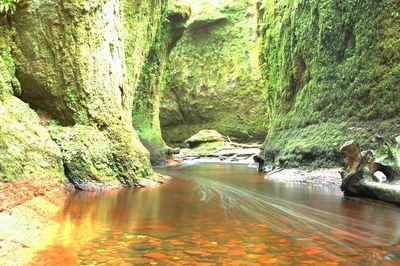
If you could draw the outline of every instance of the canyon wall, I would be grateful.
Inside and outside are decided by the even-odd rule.
[[[337,166],[343,161],[338,149],[345,141],[354,139],[366,149],[375,133],[388,137],[400,134],[400,12],[400,2],[395,0],[372,1],[294,0],[285,0],[277,1],[267,0],[259,3],[259,29],[261,65],[264,82],[263,86],[267,110],[265,118],[268,124],[268,133],[263,149],[263,155],[269,162],[284,166]]]
[[[1,56],[0,67],[1,71],[0,134],[0,175],[2,181],[16,180],[28,177],[49,178],[56,176],[62,179],[66,177],[79,188],[91,190],[101,187],[136,186],[141,179],[153,176],[148,152],[140,141],[133,126],[132,115],[134,103],[134,96],[145,61],[152,46],[164,16],[163,11],[167,4],[165,0],[136,1],[100,0],[102,1],[54,0],[49,1],[33,0],[20,7],[15,14],[8,17],[1,26]]]
[[[168,143],[177,143],[182,142],[202,129],[213,129],[234,139],[246,141],[260,140],[264,138],[266,130],[264,116],[265,110],[262,97],[261,75],[258,69],[258,56],[257,49],[258,45],[256,33],[257,25],[257,11],[253,2],[248,0],[238,1],[221,1],[201,0],[192,2],[192,15],[188,23],[188,28],[171,54],[166,88],[163,94],[160,116],[163,135]]]

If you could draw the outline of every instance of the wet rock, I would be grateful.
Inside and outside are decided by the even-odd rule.
[[[91,250],[86,250],[88,251],[85,251],[81,253],[80,252],[80,256],[87,257],[91,255],[92,254]]]
[[[199,250],[185,250],[184,253],[192,256],[201,256],[205,253],[203,251]]]

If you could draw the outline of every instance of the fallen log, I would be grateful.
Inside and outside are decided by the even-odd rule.
[[[341,189],[345,195],[363,197],[367,197],[376,199],[391,203],[400,204],[400,136],[390,142],[384,141],[380,136],[376,136],[376,140],[378,145],[378,149],[361,152],[356,144],[352,141],[346,143],[342,146],[341,150],[347,159],[347,169],[341,171],[342,181]]]

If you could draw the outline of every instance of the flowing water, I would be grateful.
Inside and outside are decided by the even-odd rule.
[[[295,184],[284,184],[265,181],[262,174],[253,169],[243,165],[213,164],[186,164],[181,166],[158,169],[161,173],[173,176],[173,182],[158,188],[137,190],[126,189],[117,191],[96,193],[78,192],[71,197],[66,207],[57,219],[61,226],[57,229],[55,243],[37,254],[33,264],[48,265],[322,265],[400,265],[400,213],[397,208],[373,202],[344,198],[339,190]]]

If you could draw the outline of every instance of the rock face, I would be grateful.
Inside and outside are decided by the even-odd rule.
[[[371,1],[343,1],[339,2],[331,0],[294,1],[288,0],[277,1],[267,0],[260,3],[259,30],[261,45],[261,57],[262,73],[265,79],[268,132],[262,155],[269,161],[285,166],[307,165],[312,167],[333,166],[343,163],[339,151],[340,145],[349,139],[354,139],[363,147],[368,147],[370,138],[378,132],[386,136],[400,133],[400,100],[400,91],[398,87],[400,80],[400,45],[399,2],[395,0]]]
[[[64,170],[68,177],[78,188],[91,189],[99,184],[136,186],[141,179],[153,176],[147,151],[140,141],[132,125],[133,98],[145,60],[153,43],[163,17],[163,7],[167,4],[167,0],[133,1],[101,0],[102,1],[54,0],[47,1],[37,0],[28,3],[13,15],[11,26],[0,26],[1,30],[11,37],[2,42],[13,46],[11,56],[9,47],[2,49],[0,65],[1,73],[1,90],[4,94],[0,106],[2,123],[0,128],[2,149],[0,150],[1,162],[0,175],[8,180],[13,175],[23,179],[24,173],[9,173],[13,162],[16,169],[22,169],[28,157],[27,169],[33,169],[30,174],[57,172],[58,176],[64,176]],[[7,136],[13,132],[26,132],[14,141]],[[65,170],[60,164],[61,157]],[[16,64],[10,67],[9,61]],[[42,118],[41,122],[37,114]]]
[[[360,153],[358,146],[352,141],[344,144],[341,150],[346,157],[348,162],[348,166],[346,170],[342,172],[342,181],[341,190],[347,195],[369,197],[393,203],[400,204],[400,136],[390,142],[386,142],[380,137],[377,138],[378,146],[378,150],[372,150]]]
[[[189,9],[181,5],[171,3],[168,5],[164,5],[160,12],[164,14],[159,22],[158,29],[156,32],[152,46],[151,46],[144,66],[141,73],[139,86],[136,91],[134,99],[133,118],[133,123],[138,132],[140,139],[144,145],[150,152],[150,159],[153,164],[158,164],[164,162],[172,154],[172,150],[165,143],[162,137],[159,114],[160,114],[160,106],[161,96],[164,90],[170,53],[184,32],[189,15]]]
[[[5,96],[0,101],[0,181],[15,181],[22,177],[29,177],[34,176],[42,178],[48,177],[61,179],[63,171],[62,156],[59,148],[52,140],[48,132],[41,124],[38,116],[28,105],[17,98],[12,96]]]
[[[260,72],[258,70],[258,58],[256,34],[257,19],[253,1],[200,0],[195,2],[192,8],[192,16],[188,22],[188,28],[171,54],[167,84],[163,94],[160,116],[163,135],[167,143],[180,143],[203,128],[212,128],[225,135],[242,140],[261,139],[265,136],[265,124],[262,115],[266,111],[262,99],[262,88]]]
[[[39,178],[57,178],[61,180],[63,176],[62,156],[59,147],[53,142],[44,126],[42,126],[38,115],[25,103],[13,96],[14,90],[17,94],[19,90],[19,84],[14,75],[15,71],[14,61],[10,53],[10,37],[9,32],[0,27],[0,183],[6,181],[15,181],[22,178],[38,177]]]

